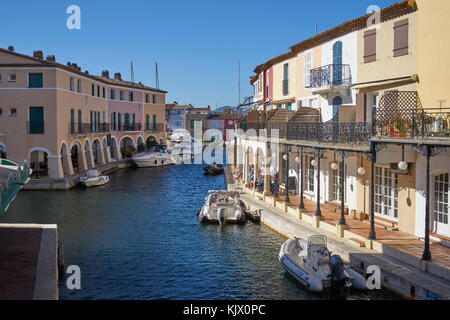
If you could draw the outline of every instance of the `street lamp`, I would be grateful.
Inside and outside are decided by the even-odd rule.
[[[336,161],[336,152],[334,152],[334,160],[332,164],[331,163],[331,167],[333,170],[337,170],[339,167]]]
[[[361,175],[365,175],[366,173],[366,171],[364,167],[363,166],[363,154],[361,154],[361,164],[357,171],[358,171],[358,174]]]
[[[402,145],[402,160],[403,161],[399,162],[398,167],[400,170],[404,170],[403,171],[408,169],[408,165],[404,160],[405,156],[404,151],[404,145]]]

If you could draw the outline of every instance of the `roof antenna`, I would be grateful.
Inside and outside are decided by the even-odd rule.
[[[130,67],[131,81],[133,84],[135,81],[135,79],[133,66],[133,62],[131,61]]]
[[[318,33],[318,26],[319,25],[315,24],[315,35],[319,34]]]
[[[156,89],[159,89],[159,80],[158,65],[156,61],[155,65],[155,69],[156,73],[155,72],[156,76]]]

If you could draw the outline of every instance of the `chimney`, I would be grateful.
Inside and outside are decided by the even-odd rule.
[[[9,47],[8,45],[8,51],[14,52],[14,46],[10,45]]]
[[[38,59],[43,60],[43,52],[39,50],[37,50],[33,52],[33,57]]]
[[[70,61],[68,61],[67,64],[68,67],[71,67],[72,65]]]
[[[121,75],[122,74],[118,72],[114,74],[114,79],[118,80],[122,80]]]
[[[87,70],[86,69],[85,74],[89,75],[89,71]]]
[[[55,62],[55,56],[53,55],[47,55],[46,60],[48,61]]]
[[[72,63],[71,67],[75,69],[78,69],[78,67],[76,63]]]
[[[102,73],[102,77],[105,78],[109,79],[109,71],[107,70],[103,70]]]

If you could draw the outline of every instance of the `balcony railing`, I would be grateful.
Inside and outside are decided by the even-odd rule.
[[[141,131],[142,129],[142,125],[140,123],[136,123],[134,124],[122,124],[119,126],[118,127],[118,131]]]
[[[96,133],[109,133],[110,131],[110,124],[108,123],[96,123],[98,124],[90,123],[69,123],[69,134],[72,135],[86,135]]]
[[[310,83],[305,86],[308,88],[319,88],[327,86],[347,86],[351,85],[352,81],[350,66],[345,64],[332,64],[313,69],[310,72]]]
[[[287,140],[301,140],[321,143],[359,144],[367,144],[372,134],[372,123],[366,122],[338,122],[334,120],[323,123],[287,123]]]
[[[146,123],[145,126],[145,132],[161,132],[165,131],[165,124],[163,123]]]
[[[375,135],[383,137],[392,137],[396,138],[400,137],[415,138],[450,138],[450,108],[430,108],[424,109],[420,108],[410,109],[398,109],[395,113],[391,114],[391,113],[379,108],[374,110],[374,115]]]

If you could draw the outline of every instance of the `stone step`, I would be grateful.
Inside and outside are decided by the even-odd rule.
[[[348,240],[350,244],[359,248],[365,247],[365,242],[355,238],[352,238],[348,239]]]

